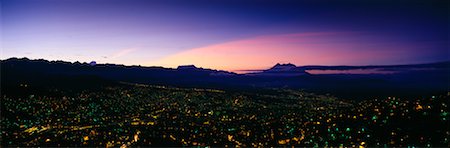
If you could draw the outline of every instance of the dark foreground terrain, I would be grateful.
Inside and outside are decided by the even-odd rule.
[[[367,98],[363,101],[353,101],[341,99],[326,95],[318,95],[294,89],[262,89],[258,91],[245,92],[204,89],[154,86],[123,83],[118,85],[70,91],[63,89],[36,90],[26,84],[17,85],[16,93],[3,92],[1,98],[1,145],[5,147],[16,146],[103,146],[111,147],[126,146],[235,146],[251,147],[272,146],[353,146],[392,146],[447,147],[449,143],[449,94],[442,94],[421,98]]]
[[[400,96],[404,98],[427,97],[435,94],[444,93],[449,90],[450,77],[450,61],[424,64],[375,66],[296,66],[292,64],[277,64],[269,69],[247,74],[238,74],[226,71],[198,68],[194,66],[181,66],[176,68],[129,66],[110,64],[93,64],[73,62],[38,60],[32,60],[25,58],[12,58],[5,60],[0,60],[0,70],[2,90],[13,91],[18,84],[30,84],[35,87],[48,88],[56,87],[72,90],[82,87],[98,88],[102,85],[120,81],[135,83],[192,88],[211,88],[225,90],[251,91],[269,88],[294,89],[299,89],[320,94],[325,94],[329,93],[341,98],[346,98],[354,100],[363,100],[367,98],[385,98],[391,96]],[[307,72],[316,70],[333,71],[376,71],[382,73],[356,74],[343,73],[339,74],[312,74]]]

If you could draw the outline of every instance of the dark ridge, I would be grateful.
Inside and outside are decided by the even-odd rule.
[[[277,64],[273,68],[256,73],[248,74],[240,74],[224,71],[200,68],[193,65],[181,66],[176,69],[160,67],[129,66],[113,64],[98,64],[74,62],[74,63],[62,61],[32,60],[25,58],[11,58],[6,60],[1,60],[1,88],[2,94],[7,93],[21,93],[14,90],[20,88],[26,85],[31,88],[54,88],[72,90],[80,90],[84,88],[98,88],[110,85],[115,85],[118,81],[133,83],[171,86],[178,87],[191,87],[221,89],[236,91],[258,91],[262,89],[281,88],[298,89],[325,94],[328,93],[340,97],[356,99],[367,99],[386,96],[396,96],[413,97],[422,96],[449,91],[450,73],[449,62],[444,62],[424,64],[387,66],[308,66],[298,67],[292,64]],[[365,74],[361,75],[349,74],[337,74],[317,75],[309,74],[304,70],[311,69],[356,69],[370,68],[378,68],[386,70],[396,70],[398,73],[390,74]],[[419,70],[409,70],[415,68],[422,68]]]

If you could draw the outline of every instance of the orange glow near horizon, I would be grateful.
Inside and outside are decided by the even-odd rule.
[[[351,36],[358,33],[340,32],[320,32],[318,33],[304,33],[260,36],[252,38],[234,41],[187,50],[164,58],[158,61],[157,64],[166,67],[176,67],[180,65],[188,65],[192,64],[199,67],[230,71],[240,73],[244,73],[240,70],[266,69],[277,63],[292,63],[297,65],[314,64],[332,65],[343,64],[353,64],[355,60],[362,64],[370,64],[376,61],[387,59],[392,59],[397,54],[392,54],[391,50],[375,50],[380,47],[377,43],[369,47],[363,39],[361,42],[354,42],[355,37]],[[400,55],[404,50],[396,50]],[[394,48],[401,49],[402,47],[396,47]],[[363,50],[354,50],[356,49],[365,49]]]

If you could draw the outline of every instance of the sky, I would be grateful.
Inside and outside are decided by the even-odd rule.
[[[33,59],[39,59],[105,63],[131,65],[174,67],[193,64],[200,67],[232,71],[259,69],[266,69],[278,63],[292,63],[298,65],[381,65],[427,63],[449,60],[449,2],[445,0],[397,1],[370,0],[366,1],[298,1],[284,0],[280,1],[262,0],[217,0],[213,1],[201,0],[184,1],[180,0],[58,0],[1,0],[1,59],[16,57],[27,57]]]

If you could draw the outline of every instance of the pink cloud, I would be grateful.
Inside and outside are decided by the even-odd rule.
[[[349,32],[314,32],[312,33],[300,33],[260,36],[252,38],[228,42],[187,50],[164,58],[159,61],[160,65],[164,66],[175,67],[179,65],[192,64],[202,67],[233,71],[245,69],[261,69],[268,68],[279,62],[284,63],[290,62],[299,65],[354,65],[377,64],[381,61],[383,62],[398,58],[405,58],[409,50],[402,50],[413,47],[400,44],[387,44],[383,41],[364,38],[361,33]]]

